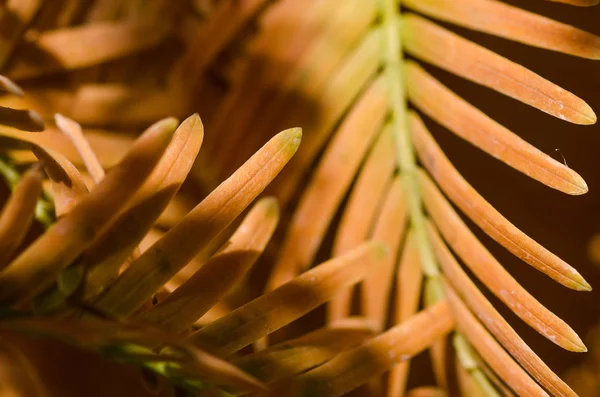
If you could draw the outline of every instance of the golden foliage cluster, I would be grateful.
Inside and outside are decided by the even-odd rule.
[[[588,350],[574,330],[530,294],[490,253],[465,223],[458,211],[511,253],[565,287],[582,292],[592,289],[577,270],[533,240],[497,211],[461,176],[428,130],[427,123],[435,122],[497,159],[549,187],[571,195],[586,194],[588,186],[576,172],[537,149],[455,93],[426,70],[431,65],[491,89],[567,122],[584,125],[595,124],[596,114],[583,100],[530,70],[444,27],[449,24],[556,52],[594,60],[600,59],[600,37],[496,0],[294,0],[143,1],[6,0],[0,18],[5,27],[0,44],[0,89],[8,94],[0,98],[0,172],[12,191],[0,216],[0,331],[48,336],[143,368],[146,385],[161,396],[183,390],[201,395],[310,396],[334,397],[350,393],[372,396],[430,396],[461,395],[577,396],[532,350],[490,302],[487,291],[543,336],[568,352]],[[2,373],[8,391],[20,395],[51,395],[23,352],[5,347],[17,370]],[[406,391],[411,358],[428,349],[437,385]],[[325,320],[317,324],[307,314],[326,304]],[[560,0],[574,6],[593,6],[598,0]]]

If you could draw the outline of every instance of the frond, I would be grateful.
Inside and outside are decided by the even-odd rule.
[[[496,315],[497,321],[490,320],[493,307],[473,283],[474,290],[454,277],[445,264],[456,254],[481,282],[524,321],[559,346],[572,351],[587,350],[576,333],[519,285],[475,238],[443,194],[486,233],[518,257],[568,288],[585,291],[591,287],[576,270],[530,238],[494,209],[453,167],[420,119],[424,115],[503,162],[550,187],[575,196],[587,192],[587,185],[576,172],[541,152],[448,89],[417,62],[428,63],[492,89],[563,120],[578,124],[594,124],[597,116],[584,101],[533,72],[434,23],[428,17],[546,49],[597,60],[598,37],[566,25],[494,0],[461,2],[447,1],[402,2],[404,13],[398,14],[393,4],[379,9],[377,2],[346,2],[336,15],[348,12],[345,29],[337,28],[333,19],[323,26],[316,11],[301,13],[291,2],[275,5],[263,18],[263,28],[256,42],[276,36],[277,23],[288,24],[287,48],[297,60],[281,80],[286,90],[275,99],[263,99],[276,113],[293,108],[293,113],[265,122],[263,117],[255,130],[258,135],[287,121],[312,126],[312,132],[276,187],[284,207],[303,180],[302,172],[324,151],[299,199],[266,289],[276,288],[312,266],[328,232],[337,226],[331,254],[335,256],[369,238],[385,241],[393,252],[399,252],[409,229],[414,237],[423,272],[425,291],[434,301],[445,295],[439,281],[444,278],[459,298],[450,302],[455,313],[462,301],[476,315],[471,323],[457,323],[459,333],[482,323],[481,334],[464,334],[465,338],[508,386],[521,395],[541,395],[543,389],[560,396],[574,393],[524,344],[508,323]],[[398,288],[399,299],[391,296],[394,276],[403,284],[399,254],[390,264],[360,284],[360,312],[384,329],[394,320],[386,317],[391,301],[414,300]],[[330,307],[330,322],[350,314],[351,295],[350,291],[335,298]],[[231,110],[260,100],[246,97],[247,89],[241,82],[237,92],[231,95]],[[302,105],[295,97],[312,98],[323,111],[315,117],[302,113]],[[325,62],[311,62],[311,57],[325,46],[335,47]],[[492,387],[481,365],[477,377],[482,388]],[[505,368],[521,368],[527,370],[514,381]],[[246,77],[257,91],[256,72],[250,67]],[[415,60],[403,61],[395,55],[400,47]],[[339,32],[356,31],[360,25],[364,32],[358,39]],[[284,18],[290,15],[308,20],[296,28],[295,23]],[[339,76],[346,76],[345,92],[335,84]],[[214,123],[221,128],[237,128],[219,119]],[[342,377],[340,372],[320,380],[325,383]],[[502,343],[487,351],[492,336]],[[406,99],[417,111],[407,111],[402,101]],[[262,92],[267,92],[270,77],[265,77]],[[393,222],[392,229],[383,231],[385,221]],[[411,159],[413,149],[423,169]],[[340,395],[340,390],[323,395]],[[404,382],[395,375],[392,382]],[[311,382],[302,376],[298,382]],[[389,390],[400,390],[392,384]],[[341,213],[339,224],[334,220]]]
[[[243,166],[146,251],[136,255],[136,248],[179,188],[193,164],[203,139],[203,125],[196,114],[180,124],[174,119],[165,119],[151,126],[133,145],[123,159],[104,176],[101,170],[96,185],[88,191],[73,191],[77,184],[85,186],[80,175],[64,170],[74,166],[61,156],[33,143],[25,133],[3,134],[12,143],[31,147],[50,177],[62,171],[62,183],[74,189],[66,193],[73,202],[63,214],[56,213],[57,221],[24,250],[6,262],[0,274],[1,298],[6,311],[1,329],[52,336],[88,349],[109,354],[120,360],[137,363],[173,379],[184,376],[191,384],[182,385],[196,390],[208,387],[201,381],[194,383],[190,379],[208,379],[215,384],[256,390],[261,384],[234,367],[198,349],[193,336],[186,343],[173,337],[185,331],[237,283],[241,281],[271,237],[278,218],[277,203],[272,199],[263,199],[256,204],[225,246],[202,269],[157,306],[138,315],[134,315],[156,292],[238,216],[278,173],[296,151],[302,135],[298,129],[287,130],[274,137]],[[306,311],[321,303],[336,289],[361,279],[359,268],[364,268],[363,273],[382,256],[381,248],[372,243],[350,256],[339,259],[315,274],[288,287],[291,297],[264,298],[256,303],[261,307],[297,298],[298,289],[315,295],[315,301],[308,304]],[[18,246],[34,215],[42,184],[41,167],[35,166],[20,178],[1,218],[5,230],[23,230],[6,243],[11,250]],[[82,155],[92,170],[100,165],[85,141],[79,141]],[[79,126],[71,120],[57,116],[59,128],[70,129],[71,137],[77,140]],[[151,348],[165,345],[178,354],[158,356]],[[211,280],[217,283],[207,284],[214,289],[198,297],[196,287]],[[54,197],[60,201],[67,188],[54,189]],[[284,325],[301,315],[294,312]],[[233,334],[229,343],[241,343]],[[342,269],[348,277],[338,278]]]
[[[518,171],[551,188],[572,195],[585,194],[589,187],[580,175],[522,139],[436,79],[431,66],[486,87],[564,121],[582,125],[595,124],[597,117],[584,100],[523,66],[450,30],[453,25],[559,53],[600,60],[600,37],[497,0],[312,0],[185,2],[179,4],[158,0],[147,3],[135,0],[128,6],[111,1],[58,7],[53,17],[46,2],[7,2],[8,9],[19,17],[0,53],[4,74],[24,84],[28,96],[8,78],[0,78],[0,89],[14,95],[1,98],[0,133],[3,143],[0,170],[13,192],[0,217],[0,293],[2,329],[51,336],[164,376],[175,386],[209,395],[258,395],[339,396],[358,389],[361,395],[443,396],[452,392],[446,368],[454,365],[462,395],[577,395],[527,345],[486,296],[488,291],[536,331],[566,351],[581,352],[588,350],[575,331],[522,287],[476,237],[461,215],[526,263],[571,290],[588,291],[592,288],[577,270],[532,239],[497,211],[457,170],[426,127],[435,123]],[[406,391],[411,358],[429,349],[437,385]],[[315,330],[298,320],[327,302],[326,322]],[[270,268],[257,294],[245,286],[253,267]],[[35,218],[47,228],[29,245],[22,245]],[[198,204],[181,193],[187,183],[207,194]],[[598,0],[560,0],[574,6],[593,6]],[[207,133],[197,113],[178,123],[176,119],[201,110]],[[135,139],[135,131],[163,117]],[[272,197],[256,200],[265,189]]]

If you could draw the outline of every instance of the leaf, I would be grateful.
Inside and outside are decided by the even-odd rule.
[[[17,80],[36,78],[56,71],[77,69],[129,55],[154,46],[164,39],[169,29],[169,24],[164,21],[151,22],[146,20],[139,21],[113,21],[89,23],[84,25],[42,32],[36,39],[28,43],[27,51],[14,60],[6,72],[12,79]],[[41,62],[33,56],[28,55],[43,54],[44,62]]]
[[[407,225],[407,205],[401,177],[397,176],[393,181],[388,192],[386,193],[382,207],[373,227],[372,239],[385,243],[392,253],[398,252],[404,237]],[[391,254],[387,258],[383,265],[366,278],[361,285],[362,289],[362,310],[365,316],[372,319],[380,328],[384,329],[389,308],[388,303],[391,297],[392,283],[396,269],[397,255]]]
[[[67,136],[75,147],[82,159],[88,172],[96,184],[102,180],[105,174],[104,170],[89,143],[84,137],[80,124],[57,113],[54,117],[58,128]]]
[[[174,130],[174,120],[169,119],[157,124],[142,136],[122,162],[110,172],[104,180],[91,192],[83,198],[79,202],[72,210],[35,241],[0,273],[0,301],[12,305],[28,301],[52,283],[60,273],[80,255],[102,232],[114,218],[119,209],[123,207],[143,182],[161,156],[169,142]],[[124,185],[124,180],[129,182]]]
[[[454,0],[404,0],[403,5],[426,15],[452,23],[460,26],[498,36],[533,46],[577,56],[592,59],[600,59],[600,37],[576,28],[495,0],[470,0],[466,2],[458,2]],[[579,0],[593,5],[597,0]]]
[[[478,397],[485,397],[496,396],[492,393],[486,393],[479,385],[474,377],[469,371],[469,369],[464,367],[460,361],[458,356],[455,361],[456,374],[457,378],[458,386],[460,391],[460,395]]]
[[[156,362],[158,366],[151,366],[156,369],[163,375],[179,370],[191,377],[209,379],[215,383],[228,385],[253,391],[264,390],[264,385],[258,381],[231,364],[157,330],[133,324],[119,323],[103,320],[87,318],[83,320],[70,318],[64,319],[37,317],[39,318],[22,318],[6,320],[0,323],[0,329],[29,333],[36,336],[51,336],[72,345],[88,350],[98,349],[105,354],[110,354],[125,362],[134,362],[148,366]],[[167,344],[177,351],[177,356],[157,355],[145,345]]]
[[[344,255],[332,259],[308,271],[268,293],[261,296],[197,331],[189,337],[190,342],[220,357],[228,356],[297,319],[332,298],[337,292],[354,284],[363,279],[376,266],[380,265],[386,257],[387,249],[381,243],[369,242],[362,245]]]
[[[0,40],[0,67],[4,68],[12,55],[15,47],[38,12],[44,1],[42,0],[7,0],[4,5],[5,11],[1,14],[0,25],[9,27],[8,31],[3,32],[2,38]]]
[[[204,138],[204,127],[199,115],[195,113],[184,120],[176,130],[170,144],[165,151],[159,162],[133,199],[133,203],[143,201],[148,195],[156,192],[163,188],[171,186],[178,186],[182,184],[186,178],[201,148]]]
[[[409,14],[402,17],[403,42],[407,53],[429,63],[518,100],[563,120],[578,124],[594,124],[597,118],[592,109],[582,100],[571,93],[548,81],[524,67],[501,56],[490,50],[469,41],[419,16]]]
[[[135,343],[138,348],[137,353],[141,350],[148,354],[148,345],[163,344],[174,345],[183,350],[183,345],[176,339],[167,334],[151,328],[129,323],[122,321],[115,321],[91,316],[84,319],[70,318],[56,318],[40,316],[35,317],[27,316],[16,316],[12,318],[3,319],[0,323],[0,329],[27,333],[36,336],[50,336],[70,344],[86,349],[93,350],[99,348],[113,346],[120,344],[122,348],[126,343]]]
[[[448,376],[447,363],[449,354],[448,353],[448,339],[446,335],[433,343],[430,347],[429,354],[432,364],[432,368],[437,385],[444,389],[448,389]]]
[[[208,243],[234,220],[256,197],[280,171],[296,151],[300,143],[301,129],[291,129],[279,133],[232,175],[191,211],[180,223],[170,230],[158,241],[138,258],[131,265],[94,304],[98,309],[114,315],[124,315],[133,313],[161,286],[184,266]]]
[[[36,205],[40,196],[42,189],[42,174],[40,165],[35,165],[23,174],[19,182],[4,206],[0,215],[0,270],[5,267],[15,251],[22,242],[34,219]]]
[[[421,161],[442,189],[449,197],[465,214],[491,237],[525,262],[567,287],[582,291],[588,291],[592,288],[579,273],[573,268],[522,232],[505,218],[476,191],[456,170],[437,144],[422,121],[416,114],[412,113],[410,117],[410,126],[414,144]]]
[[[441,301],[436,305],[413,316],[402,324],[397,326],[353,349],[340,354],[334,359],[294,379],[291,383],[284,383],[278,388],[273,388],[270,395],[276,396],[286,390],[286,395],[295,396],[310,396],[333,397],[339,396],[367,382],[373,377],[387,371],[394,365],[415,355],[452,329],[454,324],[447,301]]]
[[[0,75],[0,91],[6,92],[17,96],[21,97],[25,96],[23,91],[18,85],[8,78],[2,75]]]
[[[443,237],[474,274],[485,284],[487,288],[510,308],[516,315],[551,341],[569,351],[581,352],[587,350],[580,338],[566,323],[543,306],[516,281],[476,238],[456,213],[425,173],[421,171],[420,178],[424,202],[427,209]]]
[[[447,397],[447,393],[443,390],[445,389],[429,386],[424,386],[426,387],[421,387],[409,390],[405,397]]]
[[[150,175],[144,183],[138,190],[129,205],[96,243],[89,248],[81,259],[81,263],[88,267],[87,279],[84,288],[84,296],[87,301],[94,298],[117,277],[120,268],[143,238],[178,190],[186,178],[193,164],[203,142],[204,132],[202,123],[198,115],[194,114],[183,121],[175,131],[172,140]]]
[[[212,384],[221,385],[225,385],[229,387],[255,392],[267,389],[265,385],[247,373],[228,362],[213,356],[199,349],[185,345],[183,347],[187,356],[191,356],[191,359],[180,367],[171,366],[167,367],[167,374],[178,376],[185,375],[186,380],[195,378]]]
[[[588,190],[586,183],[577,173],[538,150],[467,102],[451,91],[413,62],[407,62],[405,70],[407,75],[407,88],[410,101],[422,111],[463,139],[512,167],[548,186],[569,194],[576,195],[585,194]]]
[[[298,338],[281,343],[259,352],[247,355],[239,359],[233,359],[235,365],[265,382],[270,383],[299,374],[324,363],[343,351],[364,342],[374,334],[372,327],[362,319],[355,319],[358,321],[346,321],[311,332]]]
[[[80,274],[71,288],[71,292],[79,288],[85,268],[86,277],[81,296],[86,300],[93,298],[110,282],[116,278],[118,271],[132,252],[181,185],[193,163],[203,139],[203,126],[197,114],[188,118],[177,128],[169,145],[150,175],[142,186],[136,193],[129,208],[125,210],[82,256],[78,262]],[[54,290],[43,295],[41,302],[62,302],[69,294]],[[61,118],[64,128],[78,128],[68,124],[67,120]],[[61,278],[57,282],[60,291]],[[98,163],[94,167],[102,167]],[[49,305],[42,303],[42,307]]]
[[[44,123],[40,115],[36,112],[32,110],[27,110],[15,109],[4,107],[0,107],[0,124],[22,130],[37,132],[44,130]]]
[[[134,138],[130,133],[123,131],[117,133],[104,130],[90,129],[85,128],[85,134],[86,138],[101,163],[103,168],[107,169],[111,168],[118,163],[133,144]],[[49,126],[46,130],[40,133],[35,134],[35,143],[38,145],[62,154],[64,156],[77,166],[85,166],[81,160],[79,153],[66,136],[56,128]],[[10,154],[14,161],[18,163],[26,163],[38,160],[30,151],[12,151]],[[153,118],[149,124],[154,122],[157,118]]]
[[[389,187],[395,167],[394,144],[390,128],[386,127],[380,134],[368,155],[357,177],[349,197],[337,230],[332,250],[334,256],[340,255],[367,240],[385,192]],[[352,290],[348,290],[341,293],[328,303],[328,322],[349,316]]]
[[[533,377],[543,386],[554,395],[575,397],[576,395],[532,350],[497,311],[462,269],[450,252],[433,226],[430,224],[429,233],[437,256],[444,271],[444,276],[452,287],[484,325],[494,336],[525,369]]]
[[[420,259],[419,252],[415,243],[413,234],[409,230],[402,252],[396,278],[396,290],[395,303],[394,324],[399,325],[406,321],[417,312],[419,307],[423,276],[420,264]],[[390,371],[388,383],[388,396],[399,396],[404,394],[407,381],[410,361],[406,360],[399,363],[393,367]]]
[[[211,165],[226,175],[234,171],[241,160],[251,153],[266,136],[272,136],[272,130],[280,130],[279,126],[274,126],[267,131],[260,129],[262,119],[270,119],[270,113],[278,113],[281,109],[274,109],[265,105],[273,100],[274,82],[285,85],[286,79],[293,75],[297,65],[317,42],[321,41],[327,30],[333,12],[338,10],[332,2],[307,0],[301,7],[298,3],[278,3],[262,18],[261,29],[271,34],[260,35],[253,44],[251,50],[252,58],[244,69],[244,76],[253,76],[249,79],[244,79],[244,84],[234,91],[215,117],[212,130],[216,135],[227,134],[228,141],[219,140],[217,147],[211,148]],[[230,150],[231,142],[243,143],[236,152]],[[249,125],[253,125],[253,135],[246,134]],[[231,120],[229,111],[235,111],[236,115],[235,119]],[[280,18],[269,18],[276,13]],[[261,118],[254,119],[257,114],[261,114]],[[269,58],[270,62],[265,64],[264,60]],[[289,65],[289,67],[278,67],[281,65]],[[256,136],[256,141],[251,139]]]
[[[381,29],[375,29],[366,33],[362,41],[340,64],[337,71],[322,88],[322,92],[315,100],[322,105],[321,116],[309,135],[303,142],[302,148],[282,173],[282,177],[274,182],[273,190],[277,192],[282,208],[286,207],[310,166],[322,149],[332,132],[348,110],[353,106],[353,102],[370,83],[378,68],[378,52],[380,47]]]
[[[77,169],[72,163],[57,152],[49,151],[44,148],[35,146],[31,149],[34,154],[42,163],[52,185],[55,215],[58,218],[71,211],[80,200],[88,195],[88,190],[82,176]]]
[[[496,381],[497,376],[488,368],[485,365],[478,354],[469,343],[462,334],[456,332],[453,336],[453,345],[456,352],[458,372],[461,391],[465,391],[465,395],[472,395],[491,397],[502,397],[500,396],[514,397],[514,393],[500,381]],[[492,374],[492,379],[488,376]]]
[[[230,239],[207,263],[182,285],[170,294],[161,302],[148,311],[136,316],[136,320],[170,332],[180,333],[188,328],[203,315],[237,284],[241,282],[246,274],[265,248],[273,233],[279,219],[278,205],[274,198],[266,198],[259,201],[252,209]]]
[[[67,159],[59,153],[53,150],[49,149],[44,145],[39,144],[33,135],[16,130],[4,128],[0,130],[0,141],[7,146],[13,148],[26,148],[31,150],[37,158],[41,160],[45,170],[52,183],[54,194],[54,202],[56,215],[59,217],[70,211],[75,204],[83,197],[87,194],[88,190],[77,168]]]
[[[454,315],[456,319],[458,329],[467,336],[469,340],[490,366],[519,396],[548,396],[548,394],[535,383],[523,370],[502,348],[469,311],[460,300],[452,289],[446,284],[446,292]]]
[[[335,2],[327,1],[315,1],[312,7],[306,3],[314,0],[308,0],[303,3],[281,3],[282,8],[286,8],[286,16],[278,15],[278,24],[282,24],[284,30],[288,20],[295,24],[300,14],[310,10],[309,15],[321,15],[321,24],[325,21],[323,29],[317,37],[310,37],[301,44],[307,46],[294,58],[290,68],[274,68],[273,73],[278,74],[282,72],[281,80],[277,87],[276,94],[268,98],[268,112],[254,124],[256,140],[264,131],[277,130],[291,124],[296,125],[303,122],[303,112],[298,109],[291,118],[280,119],[287,109],[300,107],[304,101],[298,98],[312,98],[319,93],[323,86],[334,74],[338,65],[369,30],[376,17],[376,7],[374,2],[357,0],[351,0],[344,2],[337,6]],[[304,31],[304,27],[309,27],[310,23],[305,23],[300,27],[299,32]],[[251,136],[244,139],[250,147],[254,147],[253,141],[247,142]],[[288,51],[287,47],[285,51],[276,52],[277,56]],[[311,19],[315,17],[306,16]]]
[[[368,91],[355,106],[338,130],[304,192],[286,233],[286,237],[280,252],[278,261],[273,268],[266,288],[271,290],[288,281],[311,265],[329,224],[349,187],[372,140],[380,130],[385,114],[385,88],[382,79],[378,79],[371,86]]]
[[[118,84],[110,84],[89,84],[81,85],[73,95],[69,92],[65,94],[71,96],[72,105],[70,111],[71,116],[82,124],[93,125],[103,125],[134,126],[143,125],[162,117],[167,117],[173,115],[181,115],[184,105],[180,94],[163,89],[150,89],[134,87]]]
[[[192,76],[201,76],[205,70],[229,42],[233,41],[236,35],[248,22],[257,13],[267,4],[268,0],[250,0],[239,4],[235,4],[227,1],[219,3],[217,7],[206,22],[199,25],[192,37],[183,37],[190,41],[187,46],[187,50],[173,73],[171,84],[189,85],[189,89],[192,93],[199,82],[187,80]],[[195,51],[200,47],[204,51]]]
[[[368,238],[378,211],[382,203],[382,198],[388,189],[392,179],[395,165],[393,137],[388,125],[379,135],[360,170],[356,181],[349,196],[348,201],[337,230],[333,251],[340,254],[354,247]]]

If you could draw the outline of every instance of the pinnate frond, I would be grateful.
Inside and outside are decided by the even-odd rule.
[[[364,395],[450,396],[447,366],[453,366],[463,395],[576,395],[572,390],[532,351],[465,272],[462,263],[491,292],[532,328],[566,350],[580,352],[587,349],[573,329],[536,299],[490,253],[461,218],[460,211],[499,244],[537,270],[570,289],[589,292],[591,287],[576,269],[532,239],[502,215],[463,178],[428,131],[426,124],[436,123],[513,168],[551,188],[574,196],[588,192],[587,184],[578,173],[539,150],[449,89],[428,64],[493,90],[572,124],[594,125],[598,117],[583,99],[523,66],[453,32],[454,25],[544,49],[594,60],[600,59],[600,38],[577,28],[495,0],[341,0],[219,1],[212,7],[176,7],[163,0],[126,6],[94,1],[85,13],[82,8],[62,9],[58,22],[46,27],[34,17],[43,9],[39,1],[8,1],[6,7],[20,17],[0,50],[0,61],[9,77],[19,81],[63,75],[76,88],[33,86],[26,97],[1,101],[0,134],[8,160],[0,164],[14,191],[0,218],[0,235],[5,251],[0,259],[0,302],[9,314],[25,318],[0,318],[0,328],[39,332],[140,365],[184,388],[220,395],[249,393],[338,396],[359,388]],[[429,348],[437,386],[406,390],[410,358]],[[294,323],[327,302],[327,320],[302,336],[294,335]],[[197,114],[179,124],[172,118],[163,119],[134,142],[128,133],[163,116],[185,116],[200,108],[206,115],[207,135]],[[270,269],[259,297],[244,284],[254,265]],[[47,220],[48,230],[21,251],[17,249],[34,218]],[[189,182],[209,193],[198,205],[182,205],[180,188]],[[144,76],[133,76],[149,55],[159,66]],[[0,90],[16,95],[24,94],[10,79],[0,77]],[[182,52],[172,57],[166,44],[177,36]],[[598,0],[555,0],[575,6],[594,6]],[[15,170],[38,160],[42,163],[20,176]],[[52,186],[39,201],[44,186],[42,166]],[[23,131],[39,131],[55,117],[56,124],[37,136]],[[31,317],[30,309],[59,316],[46,318]],[[40,202],[52,211],[52,216],[39,217]],[[449,364],[449,340],[458,358]],[[266,189],[271,196],[251,204]],[[252,344],[266,348],[246,354]],[[224,94],[213,86],[215,75]]]

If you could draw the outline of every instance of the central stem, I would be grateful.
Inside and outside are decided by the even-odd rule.
[[[427,234],[425,218],[421,204],[421,195],[417,175],[417,165],[411,137],[409,132],[404,81],[402,70],[402,49],[399,7],[398,0],[381,0],[383,24],[383,36],[385,73],[388,79],[389,99],[391,111],[391,121],[395,139],[398,167],[402,176],[409,207],[410,220],[418,249],[423,270],[435,301],[439,300],[444,295],[439,278],[439,269]]]
[[[399,0],[380,0],[383,29],[383,60],[385,68],[384,72],[388,79],[389,99],[392,127],[395,139],[397,158],[397,165],[401,174],[409,206],[410,221],[419,253],[426,284],[425,295],[426,305],[431,305],[444,298],[445,292],[441,281],[439,268],[427,233],[425,216],[423,212],[416,157],[413,148],[409,127],[406,100],[402,58],[401,24]],[[486,396],[495,397],[499,395],[475,360],[474,355],[468,343],[458,331],[455,335],[455,347],[458,355],[461,359],[461,363],[476,382]]]

